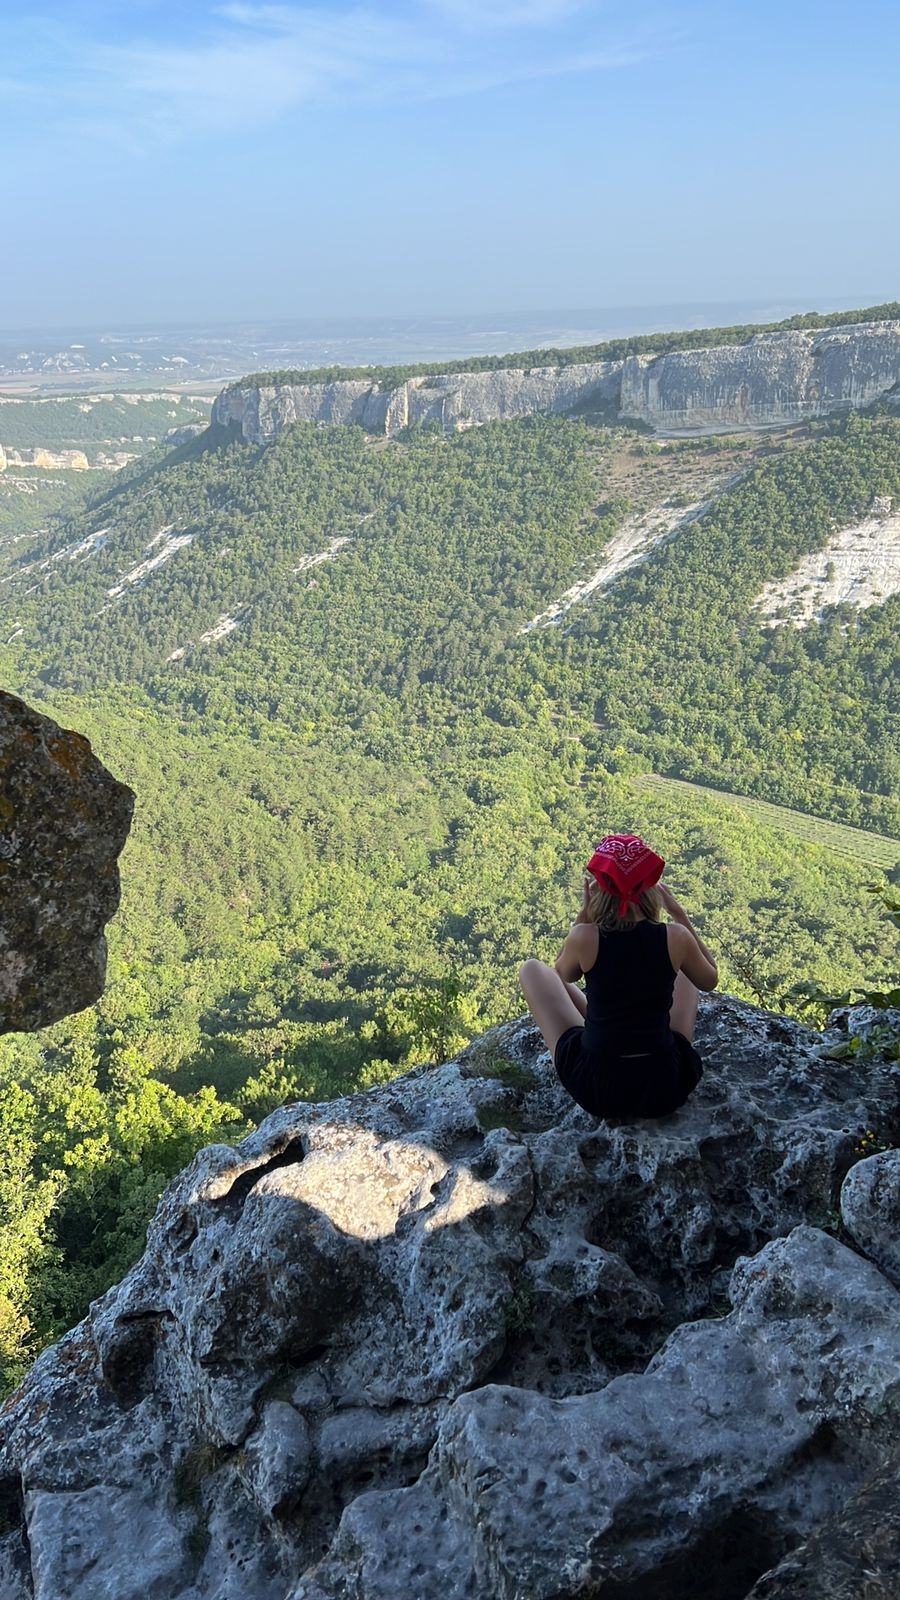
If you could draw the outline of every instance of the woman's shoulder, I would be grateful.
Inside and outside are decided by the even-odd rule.
[[[686,949],[692,941],[692,937],[682,925],[673,921],[660,925],[664,931],[670,956],[677,971]]]
[[[583,972],[587,972],[595,963],[598,951],[600,934],[596,924],[589,922],[581,922],[573,925],[570,935],[570,940],[579,960]]]

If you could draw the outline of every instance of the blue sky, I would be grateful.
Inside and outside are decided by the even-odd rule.
[[[353,3],[209,3],[199,0],[0,0],[0,137],[3,159],[0,327],[350,315],[455,314],[498,310],[788,300],[822,306],[900,296],[900,208],[898,204],[900,9],[892,0],[757,0],[668,0],[357,0]]]

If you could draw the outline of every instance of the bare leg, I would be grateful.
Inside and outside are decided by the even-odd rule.
[[[565,987],[569,995],[578,1009],[582,1018],[586,1018],[587,1012],[587,997],[585,991],[577,985],[573,983],[566,982]]]
[[[519,980],[531,1013],[537,1023],[552,1058],[560,1036],[569,1028],[584,1023],[584,1013],[569,992],[569,987],[554,969],[536,959],[528,959],[520,969]]]
[[[676,977],[669,1021],[670,1028],[681,1034],[689,1041],[693,1042],[699,999],[699,991],[683,972],[679,972]]]

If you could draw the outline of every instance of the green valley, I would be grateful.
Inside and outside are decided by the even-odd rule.
[[[864,610],[838,605],[809,627],[768,626],[755,608],[758,593],[883,497],[900,497],[900,420],[889,413],[823,422],[774,434],[662,444],[599,419],[537,416],[448,435],[415,427],[398,440],[374,439],[358,428],[296,424],[265,448],[218,430],[131,466],[10,556],[1,593],[5,684],[92,740],[99,755],[139,795],[134,831],[123,858],[124,906],[110,930],[110,985],[97,1007],[36,1037],[1,1044],[3,1195],[16,1232],[0,1232],[0,1359],[12,1379],[35,1345],[75,1319],[136,1254],[159,1189],[201,1142],[231,1137],[288,1098],[325,1098],[387,1079],[412,1061],[441,1059],[487,1026],[522,1012],[515,971],[526,954],[552,956],[576,909],[582,865],[596,836],[611,828],[643,831],[670,862],[669,877],[722,955],[723,988],[790,1006],[795,984],[814,979],[831,992],[896,979],[899,936],[866,891],[899,838],[897,596]],[[802,816],[878,834],[882,853],[854,857]],[[617,572],[589,587],[614,552]]]

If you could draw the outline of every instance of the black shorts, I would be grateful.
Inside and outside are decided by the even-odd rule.
[[[554,1053],[554,1067],[564,1088],[581,1107],[595,1117],[658,1117],[668,1115],[683,1105],[700,1080],[703,1070],[702,1060],[690,1041],[680,1033],[670,1029],[668,1045],[647,1056],[589,1056],[583,1051],[584,1026],[576,1024],[561,1035]]]

